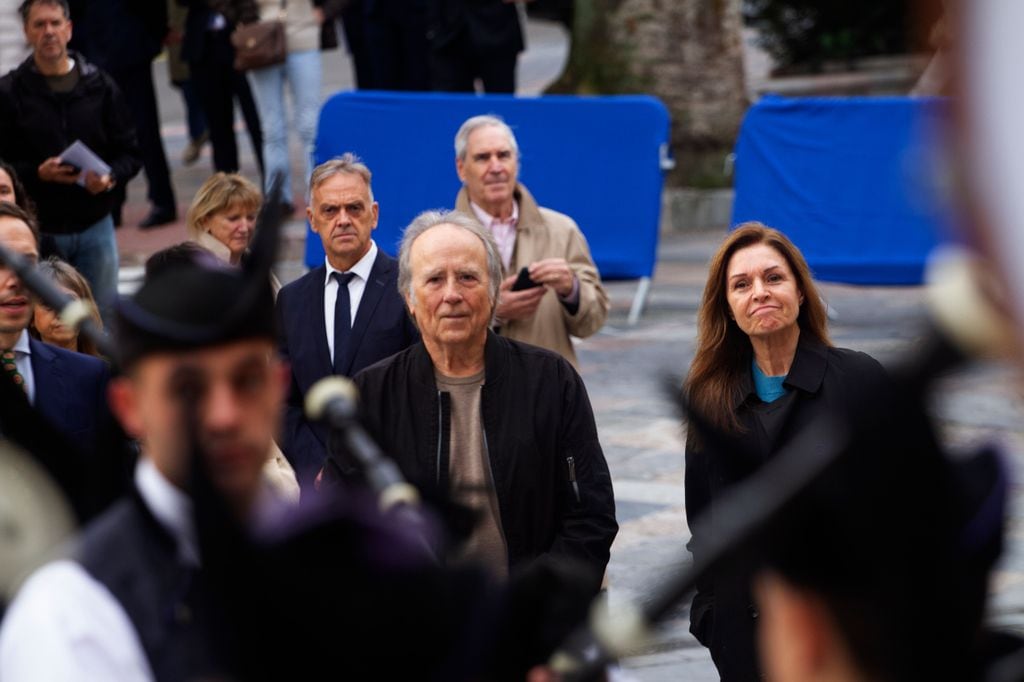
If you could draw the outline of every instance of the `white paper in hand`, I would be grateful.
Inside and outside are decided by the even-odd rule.
[[[76,183],[84,187],[86,174],[90,170],[101,176],[109,174],[112,169],[86,145],[77,139],[59,155],[62,163],[74,165],[83,171]]]

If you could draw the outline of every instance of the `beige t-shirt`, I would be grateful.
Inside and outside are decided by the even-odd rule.
[[[484,375],[483,371],[469,377],[457,378],[434,373],[439,390],[450,393],[451,407],[451,420],[449,474],[450,488],[453,500],[475,510],[479,515],[478,524],[456,557],[455,561],[475,561],[487,567],[493,575],[504,578],[508,575],[507,548],[502,528],[497,498],[484,439],[481,410],[481,398]]]

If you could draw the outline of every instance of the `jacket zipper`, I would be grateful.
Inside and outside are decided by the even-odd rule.
[[[437,446],[435,472],[436,484],[440,486],[440,476],[441,462],[443,435],[442,431],[443,425],[443,415],[442,392],[437,390],[437,403],[438,407],[437,416],[438,421],[437,430]]]
[[[577,503],[581,503],[581,497],[576,475],[576,470],[574,457],[570,455],[566,457],[569,475],[569,480]]]

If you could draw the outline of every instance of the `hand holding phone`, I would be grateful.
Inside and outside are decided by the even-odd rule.
[[[523,266],[519,272],[517,278],[511,287],[510,291],[519,291],[534,288],[542,285],[541,284],[532,280],[529,274],[528,266]]]

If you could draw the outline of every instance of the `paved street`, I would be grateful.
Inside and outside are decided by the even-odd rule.
[[[614,306],[606,328],[578,345],[583,374],[590,392],[616,489],[621,530],[612,552],[610,600],[613,605],[628,599],[643,599],[660,577],[683,564],[688,533],[684,511],[682,433],[679,419],[661,391],[664,376],[682,377],[692,354],[695,332],[695,315],[706,272],[706,262],[721,237],[719,233],[673,234],[662,239],[656,276],[645,315],[636,327],[626,327],[626,317],[636,285],[633,281],[608,283]],[[933,408],[949,444],[963,451],[991,438],[1003,443],[1017,471],[1024,471],[1024,433],[1020,418],[1021,398],[1017,373],[1005,366],[986,364],[945,377]],[[834,313],[831,330],[836,344],[869,352],[887,364],[912,351],[925,319],[922,290],[916,287],[889,288],[824,285],[823,290]],[[718,679],[706,653],[686,633],[686,610],[680,607],[653,645],[624,663],[631,675],[642,681]],[[186,140],[179,97],[167,84],[165,65],[156,64],[164,138],[176,185],[181,218],[196,188],[210,173],[208,148],[195,166],[184,168],[179,159]],[[995,585],[995,616],[1000,622],[1019,627],[1024,620],[1024,531],[1019,504],[1010,527],[1010,543]],[[529,49],[520,63],[521,92],[536,93],[559,72],[566,53],[565,33],[551,24],[530,22]],[[129,188],[130,201],[118,236],[127,275],[152,251],[185,238],[183,223],[144,233],[131,226],[145,215],[143,180],[136,180]],[[352,86],[347,56],[334,52],[324,54],[325,94]],[[299,274],[304,222],[297,220],[288,225],[288,243],[282,255],[281,272],[286,280]],[[244,133],[239,134],[245,174],[257,176]],[[1014,487],[1015,499],[1020,499],[1021,487]],[[302,191],[295,187],[297,206]]]

